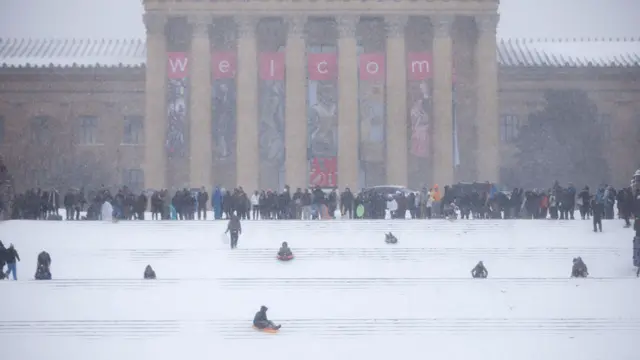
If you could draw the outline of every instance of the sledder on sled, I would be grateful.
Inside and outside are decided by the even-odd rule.
[[[587,267],[583,260],[582,261],[581,257],[573,258],[573,262],[571,275],[572,277],[581,278],[585,278],[589,275]]]
[[[269,309],[265,306],[261,306],[260,311],[256,313],[253,321],[253,325],[254,329],[265,332],[272,333],[276,333],[280,329],[281,325],[277,325],[275,324],[267,318],[266,311]]]
[[[156,274],[151,265],[147,265],[145,269],[143,277],[145,278],[143,279],[156,279]]]
[[[283,242],[281,247],[278,252],[277,257],[278,260],[283,261],[289,261],[293,259],[294,257],[291,250],[288,246],[288,242]]]
[[[471,270],[471,274],[473,278],[483,278],[481,279],[487,278],[488,274],[488,272],[482,261],[479,261],[475,267]]]
[[[37,261],[37,269],[34,278],[37,280],[51,280],[52,276],[50,271],[51,259],[50,255],[46,251],[42,251],[38,256]]]
[[[389,233],[385,234],[385,242],[388,244],[395,244],[399,241],[398,240],[390,231]]]

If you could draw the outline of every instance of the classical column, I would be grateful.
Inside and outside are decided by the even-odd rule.
[[[478,33],[478,38],[476,49],[475,69],[477,90],[477,118],[478,151],[478,181],[498,182],[501,162],[500,155],[500,146],[498,104],[498,73],[496,31],[499,18],[497,14],[489,15],[475,16]]]
[[[387,16],[385,19],[387,26],[386,55],[387,60],[386,69],[387,122],[386,131],[386,175],[387,183],[408,186],[408,168],[407,113],[407,79],[405,37],[404,31],[408,20],[408,16]]]
[[[164,146],[167,126],[166,100],[167,84],[166,74],[167,58],[167,47],[165,35],[165,26],[168,19],[163,14],[147,13],[143,17],[147,33],[146,47],[145,96],[145,120],[144,124],[145,140],[144,160],[143,165],[145,188],[158,190],[166,188],[166,154]]]
[[[433,81],[433,89],[434,129],[432,138],[434,143],[433,164],[434,173],[433,180],[435,184],[439,184],[440,188],[452,184],[454,180],[453,137],[452,96],[452,47],[451,28],[455,17],[450,15],[439,15],[431,18],[434,30],[433,49],[433,66],[434,70]]]
[[[302,16],[286,18],[288,25],[288,33],[286,47],[286,85],[285,108],[285,143],[286,147],[285,168],[286,183],[293,189],[300,187],[304,188],[308,185],[307,154],[307,104],[306,83],[307,79],[306,64],[306,47],[304,33],[306,17]]]
[[[353,191],[359,187],[358,179],[359,168],[358,159],[358,143],[359,137],[358,118],[358,84],[357,61],[357,45],[355,36],[356,26],[359,20],[359,16],[337,16],[337,23],[339,31],[338,48],[338,96],[339,100],[338,109],[338,186],[341,190],[349,186]]]
[[[248,194],[258,189],[259,177],[258,111],[258,69],[256,39],[255,32],[258,18],[250,16],[241,16],[235,19],[238,23],[238,35],[237,48],[238,56],[237,79],[237,119],[237,155],[236,162],[237,180],[238,186],[242,186]]]
[[[189,56],[190,84],[191,88],[190,95],[190,186],[195,187],[204,186],[209,189],[213,184],[211,179],[212,169],[212,147],[211,124],[211,55],[209,33],[210,16],[202,15],[189,16],[189,21],[192,27],[191,51]]]

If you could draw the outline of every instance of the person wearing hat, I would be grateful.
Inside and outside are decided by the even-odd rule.
[[[266,313],[268,309],[266,306],[261,306],[260,311],[257,312],[254,318],[253,324],[256,328],[261,329],[267,329],[267,328],[276,330],[280,329],[281,325],[276,325],[271,321],[268,320]]]

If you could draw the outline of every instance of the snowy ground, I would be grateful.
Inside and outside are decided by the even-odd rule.
[[[10,359],[254,359],[448,359],[481,360],[576,359],[637,360],[634,344],[640,334],[640,283],[632,266],[632,230],[622,228],[621,221],[605,221],[603,234],[594,234],[588,221],[431,221],[272,221],[245,222],[238,249],[231,251],[219,238],[227,223],[214,221],[101,223],[97,222],[13,221],[0,223],[0,238],[6,245],[13,242],[24,260],[18,264],[19,281],[0,281],[0,345],[3,357]],[[270,318],[284,326],[278,335],[256,333],[250,323],[260,305],[268,305]],[[32,282],[37,253],[45,248],[52,256],[52,271],[55,281]],[[592,276],[588,279],[568,279],[572,257],[583,257]],[[297,258],[291,263],[278,263],[274,257],[280,242],[288,241]],[[484,260],[490,279],[473,281],[468,273],[478,260]],[[141,280],[145,265],[152,264],[159,278],[156,282]],[[399,245],[385,245],[383,232],[392,231],[399,239]]]

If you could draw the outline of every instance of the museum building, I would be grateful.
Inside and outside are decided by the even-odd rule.
[[[144,0],[146,39],[69,39],[12,39],[0,39],[0,150],[15,179],[18,192],[28,187],[127,185],[136,190],[210,186],[243,187],[246,191],[314,186],[360,189],[368,185],[397,184],[413,188],[464,181],[487,181],[508,184],[518,170],[513,142],[530,114],[544,107],[544,92],[550,89],[583,89],[598,107],[612,183],[628,181],[627,170],[639,167],[631,148],[640,148],[640,39],[497,39],[498,7],[497,0],[390,0],[366,1],[288,0],[207,1]]]

